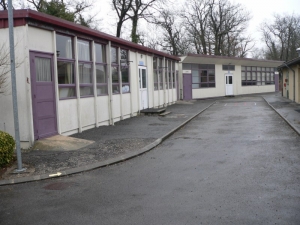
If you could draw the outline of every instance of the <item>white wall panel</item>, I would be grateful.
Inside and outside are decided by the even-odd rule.
[[[108,96],[101,96],[97,97],[98,116],[98,120],[100,125],[102,122],[109,121],[109,110],[108,103],[109,101]]]
[[[113,114],[113,118],[120,118],[121,114],[120,103],[120,95],[113,95],[112,98],[112,106]]]
[[[29,31],[28,35],[29,45],[29,49],[32,50],[46,52],[53,52],[54,47],[53,44],[53,36],[52,31],[48,31],[46,30],[40,29],[33,27],[28,27],[28,31]]]
[[[127,93],[129,94],[123,94],[122,97],[122,108],[123,106],[122,110],[123,116],[128,115],[132,114],[131,113],[130,97],[131,94]]]
[[[29,55],[27,43],[27,26],[14,27],[15,56],[16,66],[17,64],[16,73],[16,81],[18,104],[20,136],[20,140],[23,142],[32,142],[33,138],[32,127],[33,121],[32,123],[31,89],[30,74],[29,59]],[[11,75],[10,72],[7,76],[8,81],[6,90],[5,94],[0,94],[0,130],[4,130],[10,134],[15,138],[14,130],[14,126],[13,111],[11,89],[11,84],[10,79]],[[9,52],[9,42],[7,41],[9,37],[8,28],[4,29],[0,29],[0,43],[5,45],[5,49]]]
[[[89,125],[96,124],[95,111],[94,101],[95,101],[93,97],[89,98],[81,98],[80,101],[81,122],[81,126],[84,127]]]
[[[58,118],[60,122],[61,132],[63,133],[74,130],[79,128],[78,121],[77,99],[73,99],[69,100],[63,100],[59,101],[59,113]]]

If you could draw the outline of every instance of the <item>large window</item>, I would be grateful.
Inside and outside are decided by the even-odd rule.
[[[274,84],[274,72],[276,68],[268,67],[245,66],[242,66],[242,71],[241,78],[242,86],[248,86],[263,85],[267,85]]]
[[[91,55],[91,51],[90,42],[88,41],[78,39],[77,43],[78,55],[78,70],[80,86],[80,96],[92,96],[93,94],[93,75]]]
[[[183,69],[186,70],[191,70],[192,74],[192,87],[193,89],[204,88],[215,87],[215,65],[213,64],[183,64]]]
[[[106,56],[105,45],[99,44],[96,43],[95,46],[96,64],[96,75],[97,91],[97,95],[107,95],[108,93],[108,86],[107,71]]]
[[[158,60],[159,65],[158,63],[158,78],[159,86],[159,90],[163,90],[164,89],[163,86],[163,60],[164,59],[160,58]]]
[[[222,65],[222,70],[229,71],[235,71],[235,65]]]
[[[130,91],[129,73],[129,66],[128,51],[123,49],[120,50],[121,56],[121,62],[120,67],[121,71],[122,87],[122,93],[129,93]]]
[[[57,65],[58,78],[59,92],[59,98],[62,99],[69,98],[73,98],[76,96],[76,92],[74,66],[75,64],[73,48],[73,37],[58,34],[56,35]]]
[[[119,94],[120,92],[120,87],[119,74],[119,70],[118,53],[118,48],[116,47],[111,47],[111,62],[112,80],[112,93],[115,94]]]
[[[158,79],[158,73],[159,75],[158,66],[158,59],[157,57],[153,57],[153,76],[154,80],[153,78],[154,86],[154,90],[158,90],[158,82],[159,84]]]

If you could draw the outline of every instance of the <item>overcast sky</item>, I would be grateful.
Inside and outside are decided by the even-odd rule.
[[[285,14],[283,13],[290,14],[300,14],[300,0],[229,0],[235,3],[239,3],[243,5],[250,13],[252,17],[249,23],[248,32],[256,41],[257,46],[260,47],[262,46],[258,30],[259,24],[265,20],[271,20],[274,13]],[[97,1],[95,9],[100,9],[99,18],[103,18],[100,27],[102,27],[102,31],[110,34],[115,35],[116,30],[115,25],[115,20],[114,18],[116,14],[111,8],[110,4],[111,0],[100,0],[102,1]],[[178,1],[178,4],[173,4],[172,7],[180,5],[185,1],[183,0],[173,0],[174,2]]]

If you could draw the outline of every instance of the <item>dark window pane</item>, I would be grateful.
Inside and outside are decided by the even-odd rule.
[[[122,69],[121,67],[121,71],[122,81],[124,83],[129,83],[129,68],[123,67]]]
[[[147,88],[147,79],[146,70],[142,70],[142,88]]]
[[[90,43],[91,42],[87,41],[78,39],[77,41],[78,53],[78,60],[87,61],[91,61]]]
[[[89,84],[87,83],[92,83],[92,65],[90,64],[79,63],[78,65],[79,73],[79,78],[81,85],[82,83]]]
[[[96,82],[99,83],[107,83],[107,78],[106,73],[105,66],[101,65],[96,65]]]
[[[112,67],[112,83],[119,83],[119,79],[118,68],[116,67]]]
[[[104,86],[97,86],[97,95],[107,95],[108,94],[108,90],[107,85],[102,85]]]
[[[230,85],[231,83],[232,85],[232,76],[228,76],[229,80],[228,79]]]
[[[157,57],[153,57],[153,68],[154,70],[157,69],[158,63],[157,59],[158,61]]]
[[[95,50],[96,58],[96,62],[101,63],[106,63],[106,56],[105,45],[97,44],[95,44]]]
[[[115,47],[111,47],[111,63],[118,64],[119,64],[117,58],[118,60],[117,48]]]
[[[191,64],[183,63],[183,70],[191,70]]]
[[[81,96],[93,95],[93,87],[87,86],[89,87],[80,87],[80,96]]]
[[[126,50],[122,49],[120,50],[121,56],[121,65],[123,66],[127,66],[128,58],[128,51]]]
[[[119,88],[119,84],[113,84],[112,86],[112,90],[113,94],[119,94],[120,92]]]
[[[73,84],[75,83],[74,78],[74,63],[70,62],[57,61],[58,79],[58,83],[61,84]]]
[[[71,37],[57,34],[56,37],[56,45],[57,57],[62,58],[74,59],[73,58],[73,41]]]
[[[208,64],[207,67],[207,69],[215,69],[215,65],[213,64]]]
[[[59,91],[59,97],[60,99],[63,98],[75,97],[75,87],[73,88],[74,87],[70,88],[69,87],[63,88],[65,87],[61,88],[60,86]]]

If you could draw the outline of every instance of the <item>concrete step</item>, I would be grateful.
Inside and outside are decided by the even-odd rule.
[[[171,113],[170,111],[166,111],[163,113],[159,114],[159,116],[165,116]]]
[[[144,109],[139,112],[142,113],[146,115],[149,114],[160,114],[164,112],[165,112],[166,108],[147,108],[149,109]]]

